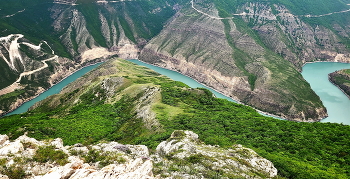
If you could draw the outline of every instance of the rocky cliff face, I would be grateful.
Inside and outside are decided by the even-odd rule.
[[[57,56],[55,53],[45,40],[36,45],[32,43],[21,34],[12,34],[1,38],[0,57],[6,64],[3,69],[2,73],[5,78],[1,78],[1,85],[0,95],[3,95],[0,101],[0,115],[15,109],[26,101],[31,99],[42,92],[71,74],[84,65],[88,64],[90,63],[80,64],[66,58]],[[5,73],[7,72],[6,68],[10,68],[11,73]],[[98,59],[93,61],[99,61]]]
[[[70,1],[55,0],[49,3],[43,8],[41,3],[34,3],[32,10],[24,10],[19,12],[23,16],[23,24],[31,26],[32,21],[37,21],[37,23],[43,25],[38,29],[48,34],[32,34],[36,38],[30,37],[41,42],[37,45],[29,40],[28,40],[21,34],[12,34],[1,37],[2,35],[12,33],[7,29],[0,33],[0,64],[2,69],[0,81],[0,95],[6,95],[0,101],[0,115],[4,114],[15,109],[24,102],[29,100],[69,75],[73,72],[82,67],[96,62],[103,61],[112,56],[118,56],[125,59],[132,59],[137,58],[141,47],[145,44],[146,40],[159,30],[163,22],[172,15],[174,2],[161,1],[157,4],[150,4],[146,2],[139,3],[131,2],[118,2],[96,1],[82,2],[74,0]],[[45,9],[43,14],[49,14],[44,19],[28,15],[37,8],[41,10]],[[6,21],[6,25],[21,29],[15,23],[10,23]],[[160,18],[149,22],[149,15]],[[5,17],[10,20],[16,19],[14,15],[9,15]],[[47,35],[55,38],[42,39],[38,38]],[[6,7],[7,3],[3,2],[2,7]],[[68,61],[67,57],[73,59]],[[21,90],[21,94],[17,93]],[[8,13],[11,13],[10,8]]]
[[[282,48],[280,35],[286,36],[288,32],[277,35],[273,34],[273,38],[267,37],[261,29],[266,29],[267,24],[277,22],[278,17],[274,16],[268,6],[263,4],[247,4],[241,8],[249,15],[242,17],[246,22],[255,21],[257,27],[253,27],[258,33],[251,31],[240,19],[231,17],[225,18],[220,17],[219,13],[214,4],[196,1],[191,5],[186,6],[174,16],[161,33],[150,41],[141,52],[139,59],[165,68],[174,70],[191,77],[231,97],[236,100],[267,112],[281,116],[290,120],[303,121],[317,121],[327,116],[326,111],[316,94],[311,90],[309,85],[302,78],[297,70],[305,61],[301,60],[296,53],[286,52],[289,54],[287,61],[280,56],[276,49]],[[327,35],[336,38],[330,31],[325,30]],[[328,42],[335,45],[339,42],[334,40]],[[305,37],[304,42],[314,44]],[[252,15],[251,8],[257,15]],[[257,19],[248,20],[250,16]],[[259,39],[266,40],[264,44]],[[290,27],[297,28],[291,23]],[[295,39],[301,38],[296,35]],[[346,51],[343,45],[342,50]]]
[[[306,16],[301,16],[293,15],[285,6],[274,4],[272,5],[264,3],[247,3],[237,12],[241,13],[245,12],[246,16],[241,16],[246,23],[250,23],[252,27],[260,36],[264,44],[268,46],[273,51],[292,63],[299,69],[305,62],[316,61],[328,61],[343,62],[350,63],[350,53],[348,48],[341,41],[341,37],[348,38],[350,33],[345,31],[349,28],[346,26],[341,26],[335,22],[332,25],[335,30],[341,33],[336,34],[335,31],[320,25],[311,25],[304,21]]]
[[[0,51],[1,82],[0,88],[10,87],[1,90],[0,95],[8,94],[0,102],[1,115],[11,110],[82,66],[114,56],[118,56],[125,59],[139,58],[144,61],[170,69],[176,70],[229,96],[236,100],[266,112],[278,115],[291,120],[302,121],[317,121],[327,116],[326,110],[317,96],[299,73],[302,65],[306,62],[318,60],[329,61],[350,62],[348,39],[350,32],[347,18],[325,19],[334,15],[348,15],[343,2],[335,2],[331,10],[340,10],[320,15],[295,14],[292,7],[299,7],[300,5],[291,6],[288,1],[264,2],[247,2],[193,0],[189,1],[158,0],[152,1],[104,1],[58,0],[42,3],[42,0],[35,0],[31,4],[15,2],[1,2],[0,21],[3,25],[0,29],[1,42]],[[14,93],[14,89],[22,89],[28,86],[26,94],[17,95],[19,90]],[[29,84],[23,82],[15,83],[21,76],[27,76],[31,74],[26,80]],[[316,18],[325,18],[324,23],[314,20]],[[42,14],[33,16],[38,10]],[[26,35],[22,38],[19,32]],[[310,9],[311,14],[316,10]]]
[[[272,178],[277,175],[277,171],[271,162],[259,156],[251,149],[245,148],[240,145],[233,146],[229,149],[225,149],[215,146],[205,145],[198,139],[198,135],[190,131],[174,131],[170,138],[159,145],[155,153],[150,153],[148,147],[141,145],[126,145],[115,142],[101,143],[85,146],[81,144],[77,144],[70,146],[64,146],[62,140],[58,138],[51,141],[38,141],[25,135],[21,136],[14,141],[10,141],[6,135],[0,135],[0,177],[4,179],[21,176],[27,178],[45,179],[64,178],[99,178],[103,179],[112,178],[174,178],[178,177],[185,178],[235,177],[254,178]],[[51,156],[46,155],[51,152]],[[16,173],[12,171],[19,171]]]

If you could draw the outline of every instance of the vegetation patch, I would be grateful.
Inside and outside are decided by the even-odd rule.
[[[89,152],[85,155],[80,156],[83,158],[85,162],[90,163],[94,163],[99,162],[99,167],[101,168],[108,165],[116,163],[118,164],[127,162],[126,161],[126,159],[120,153],[108,152],[102,152],[98,150],[96,150],[92,149],[94,150],[89,150]]]
[[[210,145],[219,145],[223,147],[230,147],[235,144],[240,144],[253,149],[261,156],[273,162],[282,177],[293,178],[349,178],[350,164],[350,147],[349,143],[350,133],[350,126],[333,123],[300,123],[275,119],[258,114],[254,109],[222,99],[215,98],[209,90],[203,89],[189,90],[188,86],[180,82],[174,82],[160,75],[148,73],[143,68],[126,61],[116,61],[122,76],[128,76],[131,85],[136,84],[136,74],[150,83],[161,87],[161,100],[153,108],[157,113],[157,118],[162,126],[162,130],[157,132],[146,130],[143,125],[142,120],[136,118],[133,110],[137,96],[129,96],[125,94],[120,100],[113,104],[104,104],[104,91],[98,88],[88,91],[80,97],[81,102],[74,104],[61,104],[55,107],[43,104],[38,108],[23,114],[5,117],[0,120],[0,134],[7,134],[13,139],[28,131],[28,136],[38,139],[62,138],[66,145],[71,145],[77,143],[94,143],[101,140],[112,141],[119,141],[132,144],[143,144],[154,149],[161,142],[167,140],[174,130],[190,130],[198,134],[201,140]],[[49,160],[43,155],[50,152],[44,152],[37,157],[41,161]],[[201,157],[197,156],[182,162],[199,161]],[[219,171],[211,171],[207,176],[215,177]],[[185,170],[177,165],[173,165],[174,170]],[[172,114],[170,109],[177,109],[177,112]],[[56,96],[50,100],[60,100]],[[54,148],[44,149],[53,152]],[[98,154],[91,152],[92,157]],[[95,96],[97,91],[101,96]],[[193,167],[192,172],[198,171]],[[163,116],[172,116],[171,118]]]
[[[62,166],[68,163],[68,155],[63,152],[64,151],[59,150],[55,150],[55,146],[40,146],[33,157],[33,160],[37,162],[43,163],[50,162],[54,162]]]

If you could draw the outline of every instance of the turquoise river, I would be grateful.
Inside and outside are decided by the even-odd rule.
[[[37,97],[31,100],[26,102],[19,107],[13,111],[7,114],[6,115],[6,116],[16,114],[20,114],[26,112],[32,106],[37,102],[38,102],[46,98],[51,95],[56,94],[57,94],[66,86],[70,83],[74,81],[78,78],[95,68],[99,66],[102,63],[96,63],[98,64],[91,65],[83,68],[77,71],[60,82],[53,86],[51,88],[37,96]]]
[[[318,62],[314,63],[309,63],[304,66],[302,74],[305,79],[309,82],[312,88],[321,99],[327,110],[329,117],[320,122],[328,122],[341,123],[345,124],[350,125],[350,101],[348,97],[344,94],[328,80],[328,74],[337,70],[345,69],[346,68],[350,69],[350,64],[327,62]],[[61,89],[81,76],[85,74],[100,65],[98,64],[86,67],[78,71],[40,95],[32,100],[25,103],[21,106],[12,112],[6,115],[19,114],[25,112],[33,105],[37,102],[44,99],[50,95],[59,93]],[[174,80],[183,82],[193,88],[201,87],[203,88],[207,88],[214,93],[217,97],[226,99],[230,101],[237,102],[230,98],[223,95],[203,85],[192,79],[177,72],[169,70],[155,66],[142,62],[138,60],[128,60],[134,63],[147,67],[153,70]]]
[[[325,118],[320,122],[326,122],[341,123],[345,124],[350,125],[350,99],[339,89],[328,81],[328,74],[335,71],[343,69],[350,69],[350,64],[330,62],[316,62],[314,63],[307,63],[303,68],[302,76],[310,83],[311,87],[321,99],[327,110],[329,117]],[[181,81],[193,88],[200,87],[207,87],[188,77],[181,74],[180,73],[162,68],[145,63],[138,60],[129,60],[139,65],[145,66],[151,69],[156,71],[161,74],[165,75],[176,81]],[[207,89],[211,90],[217,97],[226,99],[230,101],[237,102],[230,98],[223,95],[209,88]]]

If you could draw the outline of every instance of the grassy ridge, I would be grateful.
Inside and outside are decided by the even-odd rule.
[[[350,169],[350,126],[328,123],[299,123],[274,119],[262,116],[249,107],[234,103],[221,99],[214,98],[211,92],[205,89],[191,89],[186,85],[180,82],[175,82],[148,70],[125,61],[116,61],[114,68],[118,68],[119,73],[111,76],[122,76],[126,81],[124,86],[116,89],[116,96],[122,97],[113,104],[105,102],[106,98],[105,91],[98,85],[101,78],[93,80],[92,86],[86,85],[69,93],[55,96],[33,111],[22,114],[5,117],[0,120],[0,134],[9,134],[13,139],[27,131],[29,136],[39,139],[61,137],[68,145],[79,142],[86,143],[92,143],[101,140],[116,140],[124,143],[145,144],[152,148],[156,147],[160,142],[168,138],[172,131],[178,129],[191,130],[199,134],[202,140],[209,144],[227,146],[234,144],[241,144],[255,149],[261,155],[272,161],[279,171],[280,176],[290,178],[348,178]],[[122,91],[129,86],[140,86],[140,84],[152,84],[160,87],[162,100],[153,105],[152,109],[156,112],[157,118],[163,126],[159,132],[151,131],[145,128],[143,121],[137,118],[133,109],[135,105],[135,100],[142,96],[142,92],[131,96]],[[72,103],[79,97],[80,103]],[[60,104],[50,108],[51,103]]]
[[[350,69],[346,69],[346,70],[337,71],[330,74],[329,73],[329,77],[330,81],[340,88],[349,96],[350,96]]]

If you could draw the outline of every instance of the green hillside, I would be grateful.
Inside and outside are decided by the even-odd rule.
[[[329,74],[329,79],[333,84],[337,86],[348,96],[350,96],[350,69],[346,69],[338,71]]]
[[[172,132],[177,129],[191,130],[197,133],[206,144],[217,145],[228,147],[234,144],[241,144],[247,147],[251,147],[264,157],[272,161],[278,170],[280,177],[293,178],[349,178],[350,150],[349,140],[350,134],[350,126],[330,123],[300,123],[270,118],[262,116],[249,107],[213,97],[212,93],[205,89],[192,89],[180,82],[175,82],[148,69],[123,60],[111,60],[69,85],[61,94],[55,95],[43,101],[39,107],[24,114],[5,117],[0,120],[0,134],[8,134],[13,140],[27,131],[29,137],[40,139],[47,139],[60,137],[69,145],[80,142],[86,144],[114,140],[124,143],[139,144],[144,144],[152,148],[156,147],[161,141],[167,139]],[[154,119],[148,115],[140,115],[142,110],[146,105],[157,115]]]

